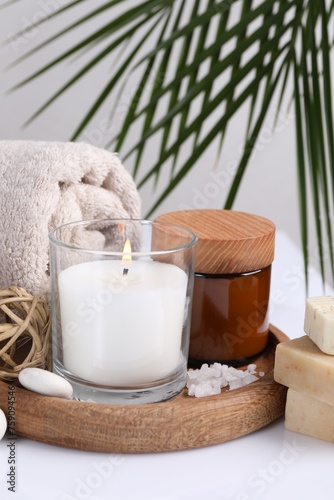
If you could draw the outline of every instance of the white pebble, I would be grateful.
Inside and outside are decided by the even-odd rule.
[[[2,440],[3,436],[4,436],[7,429],[7,422],[6,417],[3,411],[0,408],[0,441]]]
[[[73,393],[73,389],[70,383],[63,378],[56,374],[39,368],[24,368],[19,374],[19,381],[23,387],[29,390],[43,395],[70,399]]]

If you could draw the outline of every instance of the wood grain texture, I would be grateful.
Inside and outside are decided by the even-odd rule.
[[[248,213],[230,210],[210,210],[191,210],[171,212],[157,217],[156,221],[181,225],[193,231],[198,237],[196,264],[195,269],[197,273],[214,274],[227,274],[248,272],[264,268],[270,265],[274,258],[275,234],[275,225],[268,219]]]
[[[101,405],[41,396],[20,388],[16,388],[15,414],[17,435],[50,444],[76,449],[103,452],[137,453],[171,451],[197,448],[225,442],[253,432],[265,426],[284,414],[287,388],[274,381],[273,374],[275,350],[277,343],[288,340],[287,336],[271,325],[269,345],[266,350],[256,361],[258,371],[264,371],[266,375],[257,381],[243,388],[204,398],[188,397],[186,390],[174,399],[168,402],[137,406]],[[8,384],[0,382],[0,406],[7,415]]]

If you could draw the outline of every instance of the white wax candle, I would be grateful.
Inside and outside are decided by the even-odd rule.
[[[109,260],[88,262],[72,266],[61,272],[59,276],[59,290],[63,345],[63,360],[65,368],[80,378],[100,385],[123,386],[146,384],[166,377],[178,367],[182,358],[181,347],[181,340],[186,301],[187,276],[183,270],[174,265],[151,261],[133,261],[129,263]],[[128,275],[123,275],[123,267],[129,267]]]

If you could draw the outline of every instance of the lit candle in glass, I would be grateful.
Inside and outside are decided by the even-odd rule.
[[[72,384],[75,398],[103,403],[138,404],[168,400],[181,392],[186,382],[191,304],[193,284],[195,254],[197,239],[194,233],[183,227],[142,220],[120,219],[102,219],[64,224],[50,233],[50,261],[52,292],[53,327],[53,370]]]
[[[174,265],[153,261],[131,261],[131,248],[125,243],[123,260],[105,260],[86,262],[69,267],[59,274],[59,289],[63,344],[63,355],[65,368],[78,377],[97,384],[122,386],[146,383],[165,377],[178,367],[181,355],[181,340],[185,306],[187,282],[186,272]]]

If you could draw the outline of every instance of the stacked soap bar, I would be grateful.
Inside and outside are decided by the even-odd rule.
[[[304,328],[306,335],[296,339],[279,344],[276,349],[274,375],[276,381],[288,387],[285,415],[285,427],[291,430],[329,441],[334,442],[334,297],[314,297],[306,300],[305,321]]]

